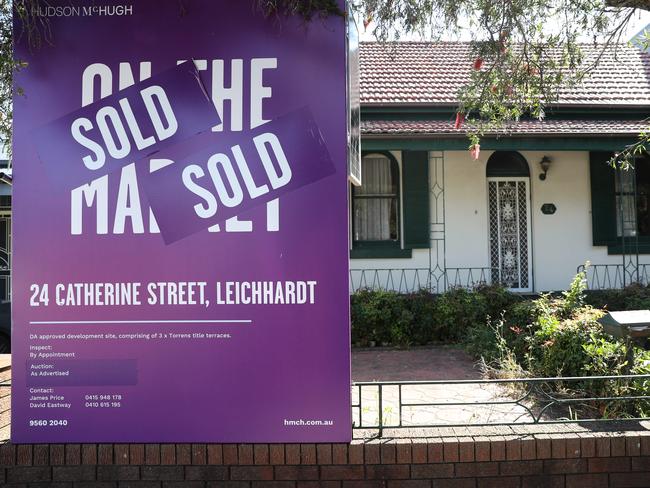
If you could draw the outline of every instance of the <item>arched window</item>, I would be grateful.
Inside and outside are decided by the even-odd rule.
[[[362,159],[362,185],[358,187],[354,186],[352,191],[353,235],[353,241],[359,243],[366,242],[399,241],[399,165],[391,153],[381,153],[365,154]]]
[[[525,158],[517,152],[513,151],[497,151],[492,154],[488,160],[486,170],[486,177],[530,177],[530,172],[528,164]]]

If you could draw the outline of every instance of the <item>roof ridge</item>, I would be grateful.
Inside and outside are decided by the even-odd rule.
[[[364,40],[359,43],[364,46],[373,45],[448,45],[469,46],[475,41],[451,41],[447,40],[429,41],[401,40],[384,41],[372,40]],[[625,42],[600,43],[586,42],[577,42],[576,45],[596,48],[606,46],[626,48],[635,51],[639,51],[645,54],[649,54],[638,46]],[[521,45],[521,42],[516,42],[512,45]]]

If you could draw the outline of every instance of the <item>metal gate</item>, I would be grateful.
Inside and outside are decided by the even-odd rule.
[[[528,177],[489,177],[488,182],[489,238],[491,267],[498,272],[498,281],[513,291],[524,292],[532,291],[532,268],[530,248],[530,238],[531,228],[529,204],[530,198],[530,182]]]

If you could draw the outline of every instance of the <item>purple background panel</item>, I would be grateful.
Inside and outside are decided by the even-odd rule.
[[[140,177],[164,240],[169,244],[213,225],[218,224],[249,209],[285,195],[292,191],[331,175],[336,171],[321,135],[309,110],[305,108],[282,116],[251,131],[212,134],[205,147],[181,160],[151,173],[147,165],[139,165]],[[195,181],[212,193],[217,193],[205,164],[213,154],[222,153],[230,159],[233,167],[238,168],[230,148],[239,146],[246,160],[253,180],[258,185],[266,184],[269,192],[253,199],[249,196],[240,174],[238,180],[244,196],[243,202],[235,207],[226,207],[219,202],[215,216],[208,218],[200,218],[193,207],[198,204],[204,204],[204,200],[186,188],[182,180],[182,172],[188,164],[195,164],[201,167],[205,175]],[[289,183],[274,190],[270,185],[252,138],[269,132],[277,137],[293,174]]]
[[[162,148],[186,139],[207,130],[220,123],[219,116],[200,79],[200,74],[191,61],[181,64],[77,110],[35,130],[33,136],[41,160],[54,183],[68,189],[72,188],[146,157],[152,156]],[[83,157],[92,153],[73,138],[71,128],[72,122],[81,117],[89,119],[93,125],[92,130],[84,131],[84,135],[104,147],[96,119],[97,110],[107,106],[115,107],[120,116],[131,144],[131,150],[128,156],[116,160],[105,150],[106,161],[101,168],[94,170],[88,169],[83,162]],[[165,91],[177,121],[178,127],[174,135],[159,141],[141,96],[141,91],[145,88],[158,85]],[[156,143],[140,150],[136,146],[134,138],[125,120],[119,103],[123,98],[128,101],[143,138],[154,137]]]
[[[14,79],[26,94],[14,100],[13,267],[12,311],[13,317],[12,441],[19,443],[51,442],[344,442],[351,439],[348,243],[345,26],[342,18],[317,19],[306,25],[302,19],[266,19],[256,11],[251,0],[184,0],[182,14],[176,1],[138,0],[129,15],[82,15],[86,1],[57,0],[50,5],[79,6],[81,15],[48,18],[54,42],[30,51],[24,35],[17,38],[16,56],[29,64]],[[101,178],[108,188],[106,215],[99,211],[96,201],[84,206],[81,234],[71,233],[71,191],[53,183],[35,149],[32,131],[81,108],[83,71],[92,63],[104,63],[113,74],[110,84],[114,94],[118,89],[120,64],[129,63],[137,80],[140,63],[150,63],[152,76],[164,72],[180,60],[195,59],[211,98],[219,65],[224,66],[224,85],[228,87],[241,59],[243,130],[251,130],[251,85],[252,59],[276,59],[276,68],[263,71],[263,83],[273,91],[262,103],[262,119],[269,120],[308,106],[337,172],[279,198],[278,230],[270,229],[266,204],[242,212],[234,226],[220,225],[220,232],[201,231],[167,246],[151,224],[149,202],[140,180],[132,183],[135,166],[128,165]],[[137,384],[117,386],[47,386],[72,405],[67,409],[31,409],[27,372],[34,346],[52,346],[52,353],[73,353],[76,360],[137,360]],[[141,305],[56,305],[56,284],[91,283],[148,283],[206,281],[210,305],[149,305],[143,292]],[[216,284],[231,281],[284,281],[317,280],[316,303],[297,305],[216,304]],[[129,210],[140,211],[144,232],[128,219],[123,233],[116,233],[115,223],[120,193],[131,187]],[[176,161],[202,147],[213,134],[206,132],[164,150]],[[120,396],[120,408],[87,409],[85,399],[94,395]],[[224,137],[231,137],[237,105],[226,99],[221,114]],[[30,306],[33,285],[49,285],[49,305]],[[41,428],[29,424],[35,419],[68,420],[65,426]],[[287,425],[286,420],[328,420],[328,425]],[[169,339],[174,334],[205,335],[206,339]],[[107,233],[97,233],[104,219],[108,220]]]
[[[27,385],[32,386],[46,387],[63,386],[95,386],[118,385],[137,385],[137,361],[130,359],[113,360],[109,359],[88,359],[84,360],[68,359],[56,359],[54,360],[30,361],[28,365],[28,372]],[[64,373],[60,375],[50,374],[54,372]],[[29,368],[32,364],[35,368]]]

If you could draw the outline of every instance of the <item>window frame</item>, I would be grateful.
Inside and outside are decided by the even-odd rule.
[[[354,187],[350,184],[350,215],[351,243],[350,258],[410,258],[412,254],[411,249],[403,249],[402,244],[403,236],[402,195],[402,168],[397,159],[390,151],[378,150],[367,150],[361,152],[362,166],[363,164],[363,159],[369,156],[376,155],[386,157],[390,162],[392,175],[397,178],[396,185],[396,195],[387,198],[395,198],[396,204],[397,234],[397,239],[381,240],[355,240],[355,220],[354,215],[355,203],[355,199],[374,198],[377,197],[355,197],[354,191]]]
[[[592,222],[592,237],[594,246],[607,246],[608,255],[627,254],[631,252],[642,254],[650,254],[650,236],[625,236],[631,242],[623,248],[622,237],[618,235],[619,215],[617,201],[618,196],[623,194],[616,187],[616,170],[607,164],[613,153],[595,151],[590,153],[591,202]],[[644,154],[646,162],[641,164],[650,164],[650,155]],[[609,188],[603,191],[603,185],[607,180]]]

